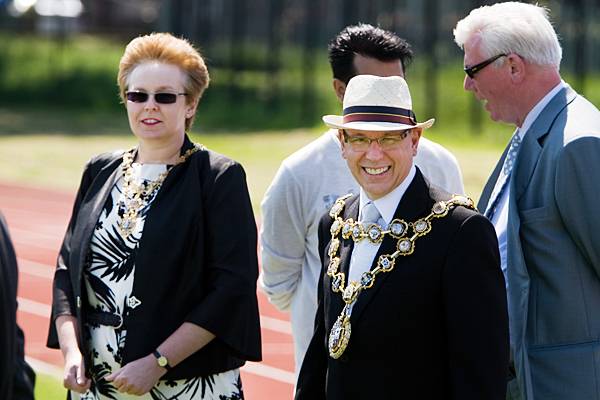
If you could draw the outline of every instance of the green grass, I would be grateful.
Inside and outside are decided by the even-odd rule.
[[[62,385],[61,381],[58,379],[49,375],[37,373],[36,376],[35,391],[34,395],[36,400],[62,400],[66,399],[66,389]]]
[[[98,120],[87,120],[85,115],[55,114],[48,116],[38,112],[28,113],[24,112],[16,113],[0,109],[0,132],[14,132],[0,136],[0,181],[72,191],[76,190],[84,164],[91,156],[106,151],[129,148],[135,145],[135,139],[128,131],[125,114],[109,115]],[[240,162],[245,167],[253,204],[256,212],[266,190],[283,159],[321,134],[322,130],[299,129],[301,130],[239,133],[194,133],[191,139]],[[426,132],[427,137],[444,145],[456,154],[463,171],[467,194],[477,198],[485,180],[499,156],[511,129],[498,132],[498,137],[486,136],[476,139],[450,134],[437,128]],[[73,126],[81,125],[81,132],[92,132],[87,134],[63,133],[73,131]],[[26,129],[31,125],[40,125],[39,129]]]
[[[73,191],[77,188],[83,167],[88,159],[95,154],[120,148],[125,149],[136,145],[133,135],[114,134],[94,135],[72,135],[41,133],[39,134],[25,134],[0,136],[0,181]],[[238,133],[213,135],[192,135],[193,140],[241,162],[247,173],[247,178],[251,193],[253,204],[257,208],[263,195],[274,175],[282,159],[313,139],[316,135],[307,129],[289,132],[250,133],[242,134]]]

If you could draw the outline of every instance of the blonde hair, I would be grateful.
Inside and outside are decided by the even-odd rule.
[[[142,63],[150,61],[156,61],[177,66],[183,71],[187,78],[184,83],[184,89],[186,93],[186,103],[189,104],[200,99],[204,91],[208,87],[210,79],[206,65],[200,53],[185,39],[175,37],[168,33],[153,33],[148,35],[141,36],[134,39],[127,45],[119,64],[119,69],[117,78],[121,100],[125,103],[129,77],[133,70]],[[195,117],[195,113],[190,117],[186,118],[185,125],[186,132],[192,125]]]

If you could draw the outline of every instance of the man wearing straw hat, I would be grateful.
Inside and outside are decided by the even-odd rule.
[[[317,227],[320,218],[340,195],[350,192],[357,193],[358,187],[340,154],[340,145],[336,130],[330,128],[318,138],[297,151],[283,161],[261,204],[262,222],[260,235],[262,268],[259,280],[260,287],[267,295],[270,302],[281,311],[289,312],[294,342],[295,370],[297,374],[313,333],[314,318],[317,307],[317,286],[321,265],[317,250],[318,246]],[[329,60],[333,76],[332,87],[341,104],[349,80],[356,75],[367,74],[382,76],[404,76],[413,54],[409,44],[394,33],[368,24],[346,26],[328,45]],[[440,144],[423,138],[420,142],[419,151],[414,160],[426,177],[434,184],[452,193],[463,194],[464,190],[460,168],[454,156]]]
[[[360,194],[341,197],[321,220],[319,227],[319,253],[324,265],[318,289],[319,304],[315,324],[315,332],[303,362],[297,385],[296,400],[379,399],[416,399],[499,400],[505,397],[508,362],[508,327],[504,280],[500,267],[496,236],[491,223],[476,211],[470,199],[448,193],[429,184],[413,161],[423,130],[431,126],[434,120],[418,123],[414,114],[408,86],[403,78],[360,75],[349,81],[343,104],[343,116],[326,116],[322,118],[329,127],[337,129],[343,156],[360,187]]]

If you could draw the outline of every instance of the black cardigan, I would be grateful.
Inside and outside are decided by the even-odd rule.
[[[148,213],[136,258],[133,294],[142,304],[123,315],[127,333],[122,365],[148,355],[184,322],[191,322],[217,335],[213,341],[172,368],[162,379],[180,379],[213,374],[239,367],[247,360],[261,361],[260,327],[256,288],[258,270],[257,251],[257,232],[243,168],[237,163],[208,149],[195,152],[185,163],[174,166],[165,180]],[[47,345],[58,349],[55,321],[60,314],[77,316],[80,335],[79,340],[87,365],[92,365],[82,334],[87,297],[83,277],[94,227],[120,172],[122,151],[95,157],[86,166],[57,263],[53,287],[53,306]],[[181,153],[194,146],[186,136]]]

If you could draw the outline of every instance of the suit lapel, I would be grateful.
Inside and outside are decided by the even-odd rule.
[[[558,92],[545,107],[526,133],[514,166],[515,176],[511,183],[511,197],[518,201],[525,191],[530,182],[541,153],[543,140],[549,132],[556,117],[576,96],[576,93],[568,86]]]
[[[75,257],[75,267],[74,274],[77,278],[74,282],[77,292],[81,292],[79,286],[81,274],[85,264],[89,249],[89,243],[96,224],[106,201],[118,177],[120,177],[120,166],[121,157],[109,164],[100,171],[94,180],[84,200],[79,212],[80,220],[85,222],[78,225],[79,229],[74,233],[73,237],[79,239],[74,243],[73,250],[73,254]]]
[[[429,195],[429,187],[418,169],[416,175],[403,196],[394,214],[394,218],[404,219],[407,222],[412,222],[426,215],[433,205],[433,201]],[[410,262],[410,256],[396,258],[395,266],[393,271],[386,273],[379,273],[376,278],[375,283],[371,288],[363,291],[358,297],[352,311],[351,322],[354,324],[360,317],[362,313],[389,277],[396,270],[402,267],[403,263]],[[386,236],[383,241],[373,261],[371,269],[375,267],[380,256],[384,254],[392,254],[396,249],[397,240],[390,236]],[[418,248],[417,242],[414,249]]]

